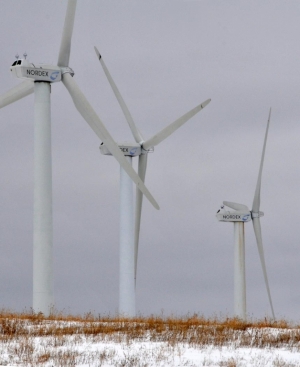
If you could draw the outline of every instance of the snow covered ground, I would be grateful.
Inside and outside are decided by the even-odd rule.
[[[159,319],[140,321],[117,320],[105,321],[94,320],[76,321],[51,320],[42,318],[20,319],[9,317],[0,317],[0,366],[83,366],[88,367],[97,366],[137,366],[141,367],[160,366],[212,366],[242,367],[246,366],[283,367],[289,367],[300,366],[300,329],[296,327],[250,327],[242,323],[238,324],[227,320],[223,323],[210,322],[203,323],[197,319],[189,321],[166,321]]]
[[[62,346],[56,345],[54,338],[51,342],[49,338],[36,338],[30,341],[30,347],[26,347],[22,344],[14,343],[8,345],[2,344],[0,362],[1,366],[68,366],[80,366],[84,367],[97,366],[138,366],[142,367],[159,366],[219,366],[237,367],[248,366],[279,366],[300,366],[300,352],[286,348],[237,348],[233,346],[223,347],[216,347],[212,345],[203,347],[192,347],[184,343],[179,343],[175,346],[171,346],[166,342],[134,342],[130,343],[124,342],[96,342],[90,338],[78,336],[77,339],[72,337],[66,338]]]

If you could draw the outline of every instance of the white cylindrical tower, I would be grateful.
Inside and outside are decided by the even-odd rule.
[[[47,316],[54,305],[53,292],[53,235],[52,212],[52,180],[51,157],[51,122],[50,99],[50,83],[46,82],[35,82],[34,87],[35,100],[34,115],[34,228],[33,251],[33,308],[34,312],[41,312]]]
[[[234,222],[234,316],[246,321],[246,290],[245,267],[245,249],[244,226],[244,222]]]
[[[119,286],[119,315],[127,317],[135,317],[135,290],[134,257],[134,220],[133,197],[133,184],[131,179],[124,170],[120,167],[120,260],[119,269],[120,273]],[[126,158],[131,165],[132,163],[132,157],[128,156]]]

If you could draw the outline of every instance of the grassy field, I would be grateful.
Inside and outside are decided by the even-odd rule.
[[[275,321],[265,320],[246,322],[236,319],[209,319],[196,315],[182,318],[140,317],[132,319],[95,316],[88,314],[81,316],[54,314],[49,317],[29,312],[19,314],[4,311],[0,312],[0,365],[9,366],[151,366],[226,366],[230,367],[247,366],[272,366],[283,367],[300,366],[300,326],[289,324],[285,320]]]

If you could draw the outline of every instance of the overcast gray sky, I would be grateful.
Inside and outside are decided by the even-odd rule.
[[[158,146],[148,160],[146,184],[162,208],[157,212],[145,199],[142,218],[137,283],[137,311],[143,315],[200,313],[208,316],[233,314],[233,223],[219,223],[214,215],[224,199],[252,206],[268,112],[272,106],[272,116],[264,166],[260,209],[266,213],[261,222],[269,280],[276,316],[299,322],[300,230],[299,222],[300,152],[300,5],[298,1],[262,0],[193,1],[175,0],[152,1],[78,0],[70,63],[75,72],[76,80],[116,141],[133,140],[128,126],[97,59],[93,47],[98,47],[138,126],[145,137],[149,137],[204,100],[211,98],[211,103],[177,132]],[[118,307],[118,265],[119,167],[114,158],[99,154],[100,141],[78,113],[61,82],[52,86],[52,115],[54,222],[55,302],[58,310],[75,313],[88,312],[114,314]],[[33,95],[0,110],[0,307],[21,311],[32,306],[33,135]],[[1,59],[0,64],[0,94],[19,83],[8,71],[17,53],[22,54],[26,51],[30,62],[56,63],[67,1],[18,0],[0,2]],[[271,314],[251,222],[245,225],[246,243],[247,312],[257,319]]]

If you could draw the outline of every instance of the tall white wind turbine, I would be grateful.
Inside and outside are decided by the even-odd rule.
[[[223,206],[221,211],[220,209],[216,216],[219,221],[230,222],[234,222],[234,315],[246,321],[246,289],[245,266],[245,248],[244,223],[252,220],[254,230],[264,278],[273,318],[275,319],[275,317],[268,280],[264,254],[261,231],[260,218],[264,213],[260,211],[260,197],[262,173],[264,159],[268,132],[269,128],[271,113],[271,109],[270,109],[264,142],[257,183],[252,206],[251,212],[246,205],[225,201],[222,203],[226,206],[235,210],[233,211],[226,211]]]
[[[69,66],[71,43],[77,0],[68,0],[67,8],[57,65],[30,63],[26,58],[16,60],[9,69],[15,77],[25,80],[4,94],[0,96],[0,108],[12,103],[34,92],[34,211],[33,268],[33,310],[48,315],[54,302],[53,295],[53,266],[52,243],[53,239],[52,216],[52,180],[51,157],[51,127],[50,104],[50,88],[52,83],[62,81],[72,98],[76,108],[83,118],[90,126],[99,138],[104,143],[120,164],[122,168],[154,206],[158,209],[158,205],[139,177],[128,162],[74,80],[74,72]]]
[[[134,218],[133,195],[132,184],[121,166],[120,179],[120,268],[119,301],[119,313],[125,315],[133,317],[135,314],[135,289],[137,270],[138,249],[142,207],[143,195],[140,190],[136,190],[135,221],[134,225]],[[209,99],[195,107],[149,139],[145,141],[142,135],[134,123],[132,116],[127,107],[99,52],[95,46],[95,50],[107,78],[123,112],[131,130],[136,143],[120,143],[119,147],[127,157],[129,163],[132,164],[132,157],[139,156],[138,169],[138,174],[144,183],[146,173],[148,152],[153,152],[155,146],[162,142],[202,109],[211,101]],[[110,155],[110,150],[105,143],[100,146],[101,154]]]

